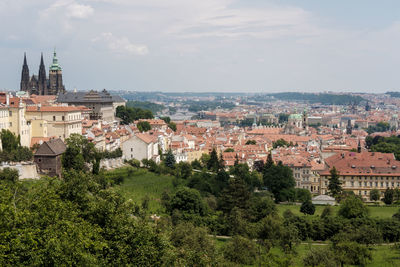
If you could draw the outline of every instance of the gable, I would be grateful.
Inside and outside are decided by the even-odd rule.
[[[35,154],[36,155],[56,155],[51,149],[47,143],[48,142],[44,142],[38,149]]]

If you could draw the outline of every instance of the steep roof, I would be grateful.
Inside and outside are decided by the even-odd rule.
[[[66,146],[60,138],[56,138],[58,139],[54,139],[47,141],[45,141],[38,149],[35,154],[35,156],[56,156],[61,154],[65,152],[66,148]]]
[[[109,93],[104,89],[103,91],[99,92],[92,90],[88,92],[66,92],[58,95],[57,102],[64,103],[96,103],[94,102],[104,103],[125,102],[125,100],[121,97],[117,95],[112,95]]]

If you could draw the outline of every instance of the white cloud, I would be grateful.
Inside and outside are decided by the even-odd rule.
[[[86,19],[94,14],[94,10],[92,6],[83,4],[79,4],[79,3],[73,0],[58,0],[47,8],[40,12],[40,16],[42,19],[51,17],[56,16],[61,17],[82,19]]]
[[[73,18],[77,18],[84,19],[89,17],[94,14],[94,9],[89,5],[82,5],[77,3],[73,3],[67,6],[67,16]]]
[[[146,45],[132,43],[127,37],[118,37],[114,36],[111,32],[105,32],[100,35],[100,37],[95,38],[91,41],[96,42],[102,41],[106,43],[107,47],[111,50],[116,53],[126,53],[134,55],[144,55],[148,54],[149,51]]]

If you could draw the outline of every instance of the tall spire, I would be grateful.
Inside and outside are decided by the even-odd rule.
[[[26,53],[24,53],[24,61],[23,63],[21,76],[20,89],[22,91],[27,91],[29,86],[30,77],[29,76],[29,68],[27,64]]]
[[[43,55],[43,51],[41,54],[41,59],[40,66],[42,66],[43,65],[44,67]]]

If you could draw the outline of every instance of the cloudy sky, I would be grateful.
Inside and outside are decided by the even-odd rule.
[[[90,0],[1,0],[0,5],[0,89],[19,89],[23,53],[26,52],[31,73],[37,73],[40,57],[40,52],[44,52],[46,67],[50,65],[53,50],[55,46],[63,71],[65,87],[70,90],[75,87],[79,90],[102,89],[149,91],[189,91],[262,92],[301,91],[314,92],[331,90],[342,91],[384,92],[388,90],[400,90],[400,1],[396,0],[297,0]]]

